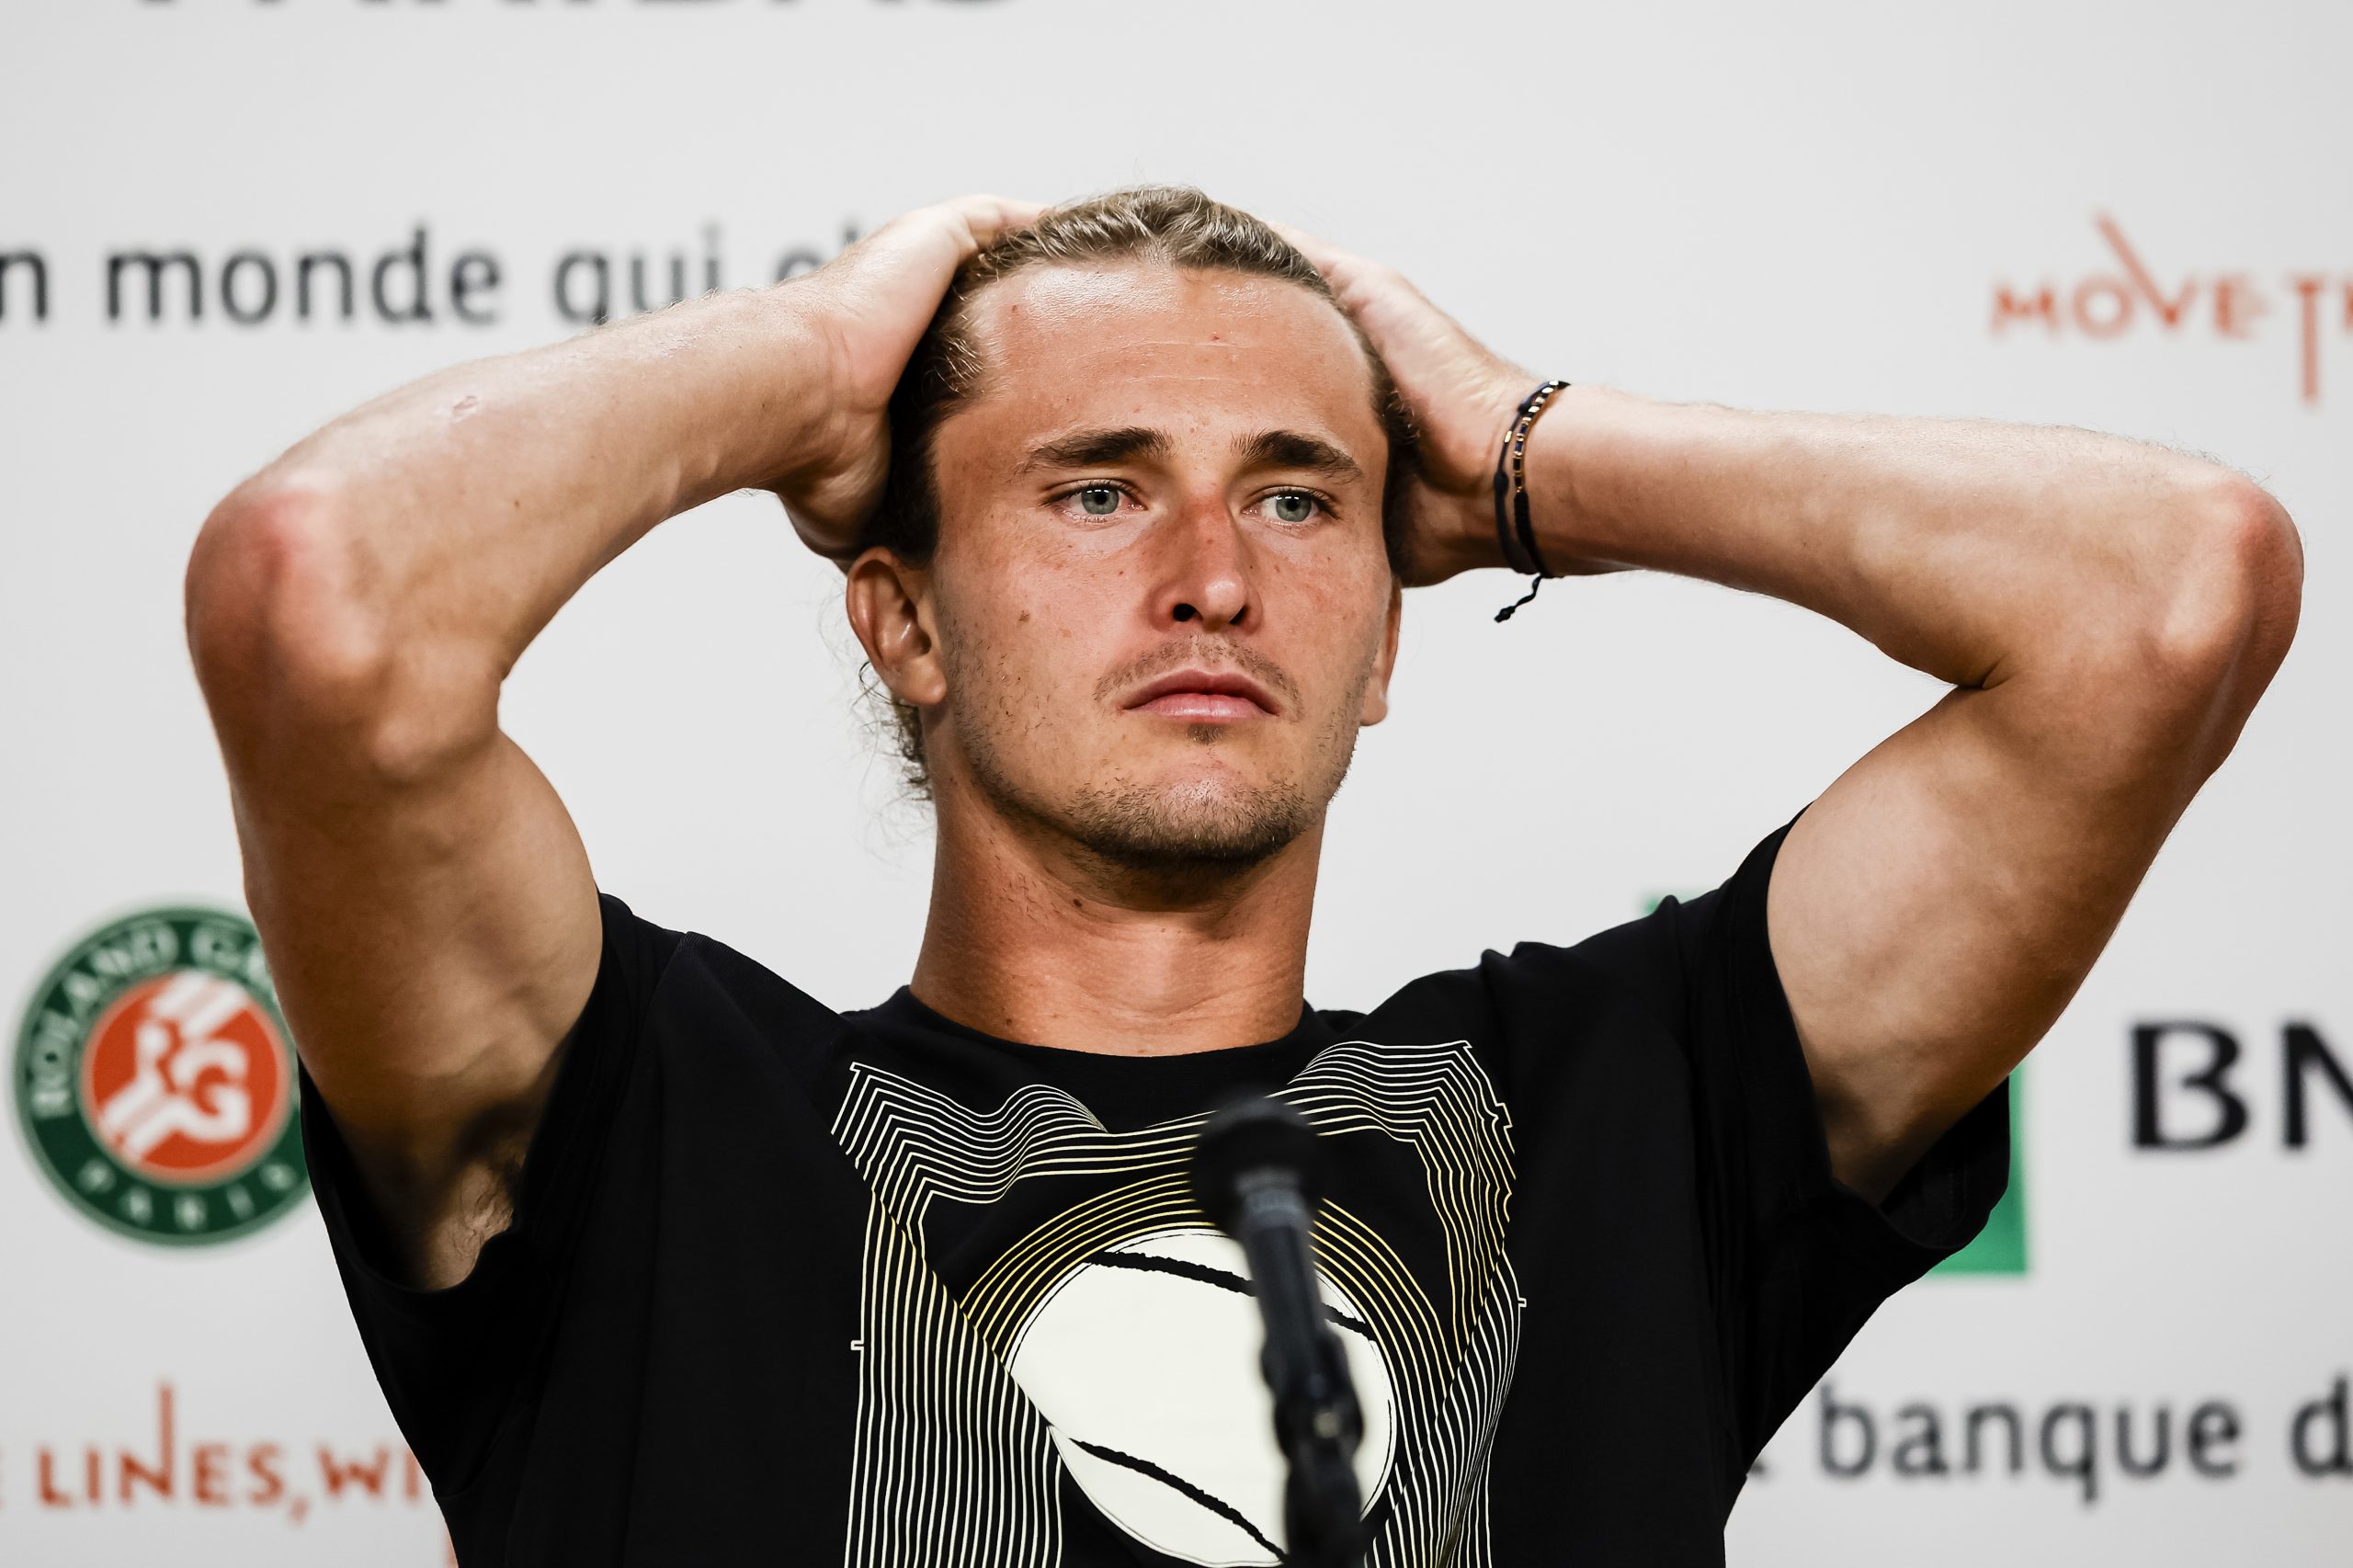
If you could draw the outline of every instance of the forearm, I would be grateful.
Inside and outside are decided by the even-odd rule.
[[[1695,576],[1788,600],[1837,619],[1902,662],[1960,686],[1992,687],[2037,660],[2114,650],[2124,659],[2169,641],[2203,649],[2249,615],[2238,594],[2247,529],[2265,528],[2268,498],[2232,471],[2171,451],[2088,431],[1969,420],[1746,412],[1704,404],[1668,404],[1603,388],[1572,388],[1537,424],[1529,452],[1531,516],[1550,562],[1620,563]]]
[[[286,658],[310,654],[376,687],[381,699],[480,708],[532,637],[591,574],[665,517],[732,490],[777,479],[817,436],[826,416],[823,346],[784,290],[722,293],[545,347],[454,367],[375,400],[308,437],[225,499],[209,520],[190,567],[191,634],[199,642],[276,637]]]

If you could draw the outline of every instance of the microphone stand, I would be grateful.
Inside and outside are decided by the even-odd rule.
[[[1193,1185],[1205,1210],[1243,1247],[1266,1334],[1260,1366],[1273,1399],[1275,1433],[1289,1467],[1285,1489],[1286,1562],[1307,1568],[1359,1568],[1368,1543],[1353,1458],[1364,1427],[1341,1343],[1325,1316],[1309,1244],[1323,1153],[1319,1141],[1297,1113],[1272,1101],[1251,1098],[1220,1111],[1206,1128],[1193,1164]]]

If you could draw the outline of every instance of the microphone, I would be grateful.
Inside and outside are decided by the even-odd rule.
[[[1195,1201],[1243,1249],[1266,1334],[1260,1367],[1273,1397],[1275,1434],[1288,1465],[1285,1496],[1286,1562],[1313,1568],[1358,1568],[1368,1543],[1353,1458],[1363,1434],[1362,1417],[1338,1336],[1328,1323],[1317,1285],[1310,1239],[1314,1208],[1320,1199],[1327,1164],[1323,1142],[1295,1109],[1263,1097],[1249,1096],[1211,1115],[1193,1154],[1189,1176]]]

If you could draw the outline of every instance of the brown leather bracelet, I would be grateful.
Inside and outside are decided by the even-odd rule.
[[[1572,384],[1562,379],[1544,381],[1520,403],[1506,435],[1493,482],[1497,535],[1505,559],[1514,571],[1532,575],[1537,581],[1520,599],[1498,611],[1495,619],[1499,622],[1508,619],[1520,607],[1533,598],[1543,579],[1554,575],[1546,565],[1535,539],[1525,483],[1525,449],[1532,426],[1557,392]]]

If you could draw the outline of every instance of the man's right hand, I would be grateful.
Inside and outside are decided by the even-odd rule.
[[[856,532],[879,501],[889,464],[888,403],[912,352],[938,309],[958,267],[999,235],[1033,221],[1040,206],[982,194],[911,210],[888,223],[815,272],[783,287],[778,294],[807,309],[807,321],[827,346],[833,416],[826,434],[801,464],[768,486],[782,498],[798,534],[810,548],[845,565],[856,554]]]

